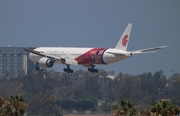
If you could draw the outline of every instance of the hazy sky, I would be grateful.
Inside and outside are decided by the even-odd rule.
[[[91,47],[115,47],[128,23],[132,23],[133,24],[128,50],[134,50],[158,46],[161,45],[168,45],[171,47],[160,50],[156,53],[152,54],[148,54],[138,55],[114,64],[103,66],[98,66],[95,68],[101,68],[109,71],[113,70],[117,73],[121,72],[131,74],[141,74],[149,71],[153,73],[162,69],[168,78],[171,74],[170,69],[174,68],[180,74],[180,0],[151,0],[147,1],[141,0],[93,0],[31,0],[28,1],[24,0],[0,0],[0,47],[4,47],[8,45],[18,47],[35,47],[46,46]],[[60,72],[66,66],[60,65],[53,67]],[[77,67],[73,66],[71,68],[87,70],[81,66]]]

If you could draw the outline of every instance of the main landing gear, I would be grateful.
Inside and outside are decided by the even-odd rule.
[[[88,71],[93,73],[97,73],[99,71],[93,67],[95,67],[95,65],[91,65],[91,68],[88,68]]]
[[[73,73],[73,71],[74,70],[70,69],[70,65],[66,65],[67,67],[68,68],[64,68],[63,71],[69,73]]]

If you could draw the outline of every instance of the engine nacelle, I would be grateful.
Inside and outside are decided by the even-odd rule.
[[[52,61],[52,60],[48,58],[42,57],[43,58],[39,59],[39,63],[40,67],[45,68],[50,68],[54,65],[54,61]]]

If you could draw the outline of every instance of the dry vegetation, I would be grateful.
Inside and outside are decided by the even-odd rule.
[[[111,114],[63,114],[63,116],[111,116]]]

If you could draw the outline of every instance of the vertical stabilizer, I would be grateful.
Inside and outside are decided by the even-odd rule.
[[[126,51],[129,41],[130,35],[132,25],[133,24],[129,23],[121,37],[115,48],[116,49],[117,49],[121,50]]]

